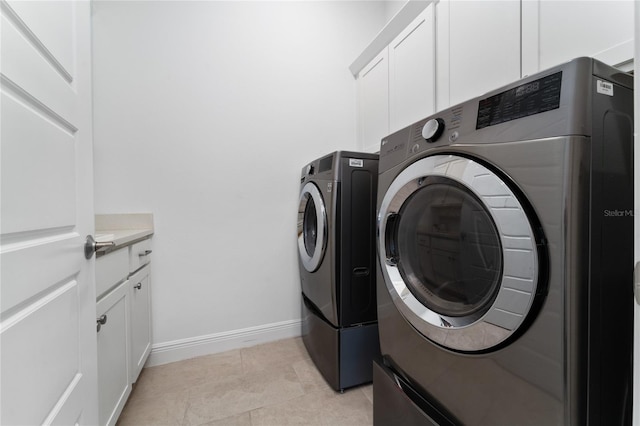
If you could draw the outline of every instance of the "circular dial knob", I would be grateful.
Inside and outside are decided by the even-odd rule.
[[[443,132],[445,125],[444,120],[440,118],[431,119],[425,123],[422,131],[422,135],[427,142],[432,143],[436,141],[440,137]]]
[[[314,169],[313,165],[309,164],[307,167],[306,172],[307,175],[313,175],[314,173]]]

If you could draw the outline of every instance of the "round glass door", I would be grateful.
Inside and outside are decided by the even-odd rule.
[[[413,163],[395,178],[384,197],[379,212],[379,252],[385,283],[395,305],[407,320],[426,337],[447,348],[463,351],[483,351],[500,344],[510,337],[523,322],[534,301],[538,277],[538,255],[535,237],[525,211],[515,195],[497,175],[479,163],[467,158],[453,155],[434,155]]]
[[[299,202],[298,217],[298,246],[300,259],[305,269],[310,272],[314,272],[319,267],[325,250],[327,235],[327,223],[325,206],[320,192],[315,184],[308,182],[302,189]]]
[[[423,187],[407,199],[400,210],[395,237],[397,242],[398,267],[411,293],[423,304],[432,310],[453,317],[469,316],[484,309],[496,296],[502,270],[502,254],[498,232],[490,214],[474,194],[453,180],[440,178],[430,179],[422,183]]]

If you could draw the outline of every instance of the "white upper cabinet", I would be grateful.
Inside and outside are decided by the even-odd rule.
[[[634,17],[634,5],[632,0],[620,1],[579,1],[530,0],[522,2],[522,48],[523,75],[529,75],[580,56],[590,56],[614,66],[625,64],[633,59]]]
[[[434,5],[430,4],[389,46],[389,99],[390,133],[397,131],[435,112],[435,40]]]
[[[435,112],[435,21],[434,4],[419,7],[419,14],[404,22],[396,36],[390,39],[378,55],[358,72],[359,148],[365,151],[372,152],[378,151],[382,138]],[[417,2],[407,4],[398,16],[402,17],[403,12],[410,13],[418,7]],[[398,26],[398,19],[392,25]]]
[[[389,134],[389,72],[388,49],[386,48],[361,70],[358,76],[359,143],[361,149],[368,152],[378,152],[381,139]]]
[[[612,65],[630,69],[633,58],[634,9],[632,0],[586,1],[526,0],[440,0],[426,4],[417,0],[407,2],[395,19],[390,22],[350,68],[358,77],[359,147],[365,151],[376,152],[383,137],[434,113],[537,72],[580,56],[590,56]],[[365,62],[380,49],[381,53],[361,69],[361,64]]]
[[[445,1],[437,6],[444,9],[448,6],[449,40],[449,63],[448,67],[450,106],[492,90],[521,78],[520,57],[520,1]],[[445,10],[440,10],[439,16],[447,14]],[[446,26],[446,21],[438,24]],[[446,107],[439,102],[439,107]],[[443,32],[441,27],[438,34]]]

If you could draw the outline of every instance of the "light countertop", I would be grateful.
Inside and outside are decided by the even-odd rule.
[[[133,242],[146,238],[154,233],[153,220],[153,214],[149,213],[138,213],[134,214],[100,214],[95,216],[95,240],[98,242],[112,242],[116,245],[108,249],[110,251],[128,245]]]

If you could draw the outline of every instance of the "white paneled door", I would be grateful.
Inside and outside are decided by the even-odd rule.
[[[0,0],[1,27],[0,74],[0,141],[0,263],[0,425],[66,424],[97,424],[96,337],[94,263],[83,256],[84,237],[93,231],[90,27],[90,1],[18,1]]]

